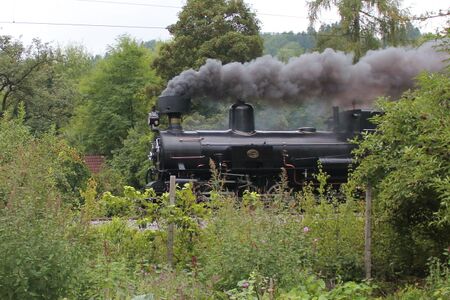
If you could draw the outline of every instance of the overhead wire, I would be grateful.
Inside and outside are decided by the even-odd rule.
[[[158,29],[167,30],[167,27],[161,26],[128,25],[104,24],[80,23],[54,22],[23,21],[13,20],[11,21],[5,21],[0,20],[0,24],[8,24],[31,25],[39,25],[60,26],[83,27],[93,27],[116,28],[141,29]],[[129,2],[120,1],[100,0],[74,0],[80,2],[86,2],[104,4],[128,5],[133,6],[138,6],[155,7],[166,8],[181,9],[182,6],[169,5],[161,4],[145,3]],[[257,13],[263,15],[279,17],[302,18],[306,19],[306,17],[290,15],[271,14]],[[301,35],[306,36],[315,36],[318,34],[313,34],[302,32]],[[321,34],[319,35],[332,36],[342,36],[335,34]]]
[[[138,6],[155,7],[168,8],[179,9],[183,7],[179,6],[170,5],[144,3],[128,2],[118,1],[98,0],[77,0],[75,1],[82,2],[100,3],[103,4],[112,4],[123,5]]]
[[[129,25],[123,25],[105,24],[101,24],[79,23],[74,23],[52,22],[45,22],[23,21],[0,21],[0,24],[13,24],[36,25],[41,25],[62,26],[85,27],[97,27],[118,28],[122,28],[145,29],[162,29],[167,30],[167,28],[166,27],[158,26],[151,26]]]
[[[134,6],[155,7],[179,9],[183,8],[181,7],[183,6],[167,5],[149,3],[127,2],[120,1],[100,0],[77,0],[75,1],[82,2],[96,3],[103,4],[110,4],[123,5]],[[281,14],[267,13],[255,13],[258,15],[270,16],[275,17],[285,17],[290,18],[307,19],[309,18],[304,16],[290,15]],[[329,20],[331,19],[326,19]]]
[[[151,26],[129,25],[125,25],[103,24],[77,23],[69,23],[49,22],[45,22],[23,21],[1,21],[0,19],[0,24],[8,24],[31,25],[39,25],[62,26],[85,27],[95,27],[118,28],[142,29],[160,29],[167,30],[167,27],[157,26]],[[337,37],[341,36],[345,36],[345,34],[337,34],[319,33],[314,33],[300,32],[299,35],[306,36],[333,36]]]

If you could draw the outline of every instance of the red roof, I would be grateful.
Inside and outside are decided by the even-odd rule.
[[[105,159],[103,156],[97,155],[86,155],[84,158],[84,160],[88,168],[92,173],[96,173],[100,172],[105,161]]]

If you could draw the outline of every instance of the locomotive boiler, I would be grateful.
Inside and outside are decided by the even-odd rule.
[[[160,193],[168,190],[169,175],[176,175],[178,183],[192,182],[201,185],[207,184],[211,176],[211,160],[224,179],[226,188],[238,193],[246,189],[253,189],[264,192],[269,190],[278,182],[282,167],[286,170],[289,184],[292,188],[300,188],[305,181],[312,180],[320,164],[322,168],[330,177],[329,182],[338,184],[346,181],[349,166],[352,162],[351,151],[354,147],[348,140],[363,131],[375,129],[369,120],[376,112],[367,110],[355,109],[339,112],[337,107],[333,107],[333,115],[330,119],[328,131],[319,131],[312,127],[301,127],[296,130],[282,131],[260,131],[255,128],[254,108],[249,104],[239,100],[229,108],[229,128],[225,130],[205,130],[185,131],[182,127],[182,115],[190,109],[190,99],[179,96],[162,96],[158,98],[157,109],[152,111],[149,115],[148,123],[156,133],[149,156],[154,166],[149,173],[147,186]],[[160,122],[160,114],[168,115],[168,128],[162,131],[158,129]]]

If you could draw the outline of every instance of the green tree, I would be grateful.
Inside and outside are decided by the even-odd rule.
[[[123,147],[114,151],[114,155],[110,163],[111,167],[122,175],[125,179],[128,185],[136,187],[144,187],[147,173],[150,167],[150,161],[148,158],[148,154],[153,136],[149,131],[148,125],[143,122],[137,126],[129,130],[127,138],[123,142]]]
[[[121,148],[123,140],[127,137],[129,129],[134,128],[137,123],[146,119],[146,114],[150,107],[150,99],[153,95],[154,89],[158,89],[160,83],[158,78],[150,67],[152,56],[151,52],[142,45],[129,37],[123,36],[118,39],[117,44],[109,49],[106,57],[98,63],[90,74],[81,82],[81,90],[84,96],[84,103],[77,108],[76,115],[66,130],[68,137],[83,150],[87,152],[111,156],[113,150]]]
[[[419,274],[425,270],[425,265],[429,256],[439,256],[450,243],[450,158],[450,79],[448,70],[442,74],[422,74],[419,79],[420,89],[405,93],[398,102],[381,101],[379,104],[385,114],[375,119],[378,125],[376,134],[365,135],[355,153],[360,163],[353,175],[358,184],[364,184],[368,181],[372,183],[375,194],[375,226],[374,243],[378,253],[376,264],[385,263],[386,270]]]
[[[280,61],[286,62],[292,57],[297,57],[304,53],[304,50],[298,43],[294,42],[290,42],[286,44],[283,47],[278,50],[277,57]]]
[[[404,38],[405,27],[408,20],[404,12],[400,11],[398,1],[390,0],[313,0],[308,2],[310,22],[313,23],[319,19],[319,14],[322,9],[329,9],[333,6],[337,8],[341,18],[339,26],[340,28],[339,32],[346,37],[348,43],[350,43],[356,59],[362,56],[368,49],[364,46],[370,44],[368,40],[372,40],[374,36],[381,36],[384,44],[396,46]]]
[[[0,36],[0,112],[4,112],[11,107],[17,109],[19,102],[18,97],[13,96],[22,93],[27,93],[30,88],[29,82],[42,67],[47,65],[53,60],[53,56],[47,45],[43,44],[38,40],[33,40],[32,44],[26,47],[19,40],[15,40],[10,36]]]
[[[57,130],[66,125],[73,112],[75,105],[80,97],[77,86],[81,76],[91,68],[93,61],[83,48],[71,46],[64,49],[53,49],[35,39],[29,46],[24,46],[20,40],[12,40],[9,36],[1,36],[0,41],[0,93],[1,105],[0,112],[10,111],[17,115],[19,103],[23,102],[26,110],[25,123],[30,126],[33,132],[40,133],[47,132],[54,124]]]
[[[159,75],[165,79],[170,79],[185,69],[201,67],[208,58],[214,58],[226,63],[234,61],[245,62],[257,57],[261,56],[263,47],[262,40],[258,34],[259,30],[258,21],[247,5],[241,0],[188,0],[180,13],[178,22],[168,27],[169,32],[174,36],[173,40],[162,45],[159,49],[158,56],[153,63]]]
[[[315,46],[316,42],[315,41],[316,30],[312,27],[309,27],[306,32],[293,33],[292,31],[288,32],[278,33],[262,33],[261,36],[264,42],[264,54],[268,54],[276,57],[281,49],[286,47],[290,49],[293,48],[299,49],[303,49],[306,51],[312,50]],[[299,47],[293,45],[297,43]]]
[[[48,130],[54,125],[57,130],[67,125],[74,114],[75,107],[82,101],[82,96],[79,89],[79,85],[81,80],[92,68],[94,64],[93,58],[86,52],[84,48],[75,46],[70,46],[64,49],[57,48],[54,52],[54,58],[52,62],[42,67],[40,72],[36,73],[32,81],[29,82],[29,94],[20,94],[25,104],[26,112],[26,124],[30,126],[34,132],[42,133]]]

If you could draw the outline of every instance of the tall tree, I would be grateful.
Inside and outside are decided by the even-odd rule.
[[[51,63],[44,65],[29,82],[28,87],[28,93],[18,93],[19,99],[24,100],[26,112],[26,124],[30,126],[34,132],[40,133],[47,131],[52,125],[59,129],[67,125],[74,112],[75,108],[83,98],[78,87],[81,80],[92,68],[94,64],[93,58],[87,53],[83,47],[75,46],[69,46],[64,49],[59,48],[52,51],[54,58]]]
[[[8,36],[0,36],[0,113],[7,111],[17,114],[19,102],[23,103],[26,111],[25,124],[31,127],[33,133],[42,133],[54,126],[58,129],[66,125],[73,112],[75,105],[80,97],[77,88],[80,78],[93,66],[93,59],[82,47],[70,46],[64,49],[59,48],[53,49],[37,40],[26,46],[19,40],[14,40]]]
[[[400,10],[399,5],[399,1],[395,0],[313,0],[308,2],[309,11],[309,15],[311,23],[318,21],[321,9],[329,9],[333,6],[337,8],[341,18],[340,23],[340,33],[345,36],[350,43],[357,59],[364,54],[364,45],[367,44],[366,39],[373,39],[373,36],[380,36],[383,41],[386,45],[397,45],[404,34],[404,29],[408,20],[405,13]]]
[[[42,67],[49,64],[52,60],[53,56],[49,48],[38,40],[33,40],[32,44],[28,46],[24,46],[22,42],[18,40],[14,40],[11,36],[0,36],[0,112],[4,113],[9,108],[13,106],[17,109],[18,101],[13,96],[19,93],[26,93],[30,86],[29,82]]]
[[[259,26],[255,15],[242,0],[188,0],[180,13],[178,22],[168,27],[169,32],[174,36],[173,40],[162,45],[159,49],[159,54],[153,63],[159,75],[165,79],[169,79],[186,69],[200,67],[208,57],[218,59],[225,63],[233,61],[245,62],[262,55],[263,46],[262,40],[258,34]]]
[[[97,63],[91,74],[84,79],[81,85],[81,91],[85,95],[84,103],[77,108],[76,115],[67,130],[69,138],[87,152],[111,156],[111,151],[121,147],[123,140],[128,136],[128,130],[134,127],[137,122],[144,120],[150,105],[149,101],[152,95],[152,88],[159,85],[159,80],[150,66],[152,59],[151,51],[128,36],[123,36],[118,39],[117,45],[110,48],[105,59]]]

